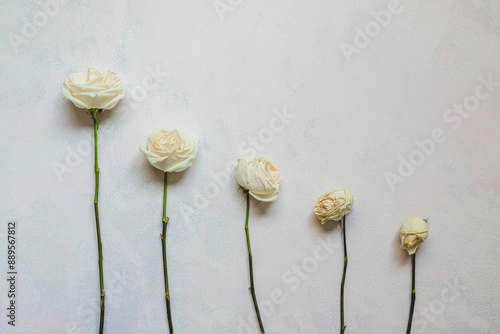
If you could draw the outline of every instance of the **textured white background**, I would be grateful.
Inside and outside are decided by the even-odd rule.
[[[60,85],[71,72],[84,71],[89,66],[116,71],[130,87],[126,98],[103,117],[99,137],[101,177],[100,207],[105,271],[107,333],[166,333],[160,237],[161,226],[162,173],[148,165],[137,145],[157,126],[179,127],[202,140],[196,163],[187,172],[170,176],[168,195],[168,256],[175,333],[257,333],[257,324],[250,298],[244,226],[245,203],[233,176],[233,162],[255,151],[271,159],[282,172],[281,196],[273,204],[252,203],[250,225],[258,297],[267,333],[337,333],[339,325],[339,289],[342,271],[341,233],[336,223],[322,227],[311,211],[316,199],[331,187],[346,187],[354,194],[355,206],[347,218],[349,264],[346,287],[346,333],[404,333],[409,309],[410,259],[398,245],[398,227],[406,217],[416,215],[430,219],[430,237],[418,251],[417,298],[413,333],[500,333],[499,188],[500,86],[480,87],[482,78],[500,82],[500,5],[498,1],[400,1],[399,11],[379,33],[372,13],[387,9],[390,1],[219,1],[226,6],[217,13],[213,1],[61,1],[48,15],[36,0],[0,3],[1,51],[0,105],[1,111],[0,219],[1,223],[0,333],[96,333],[98,321],[98,270],[93,204],[92,120],[69,102],[61,100]],[[6,326],[7,284],[1,272],[6,272],[6,225],[9,220],[18,221],[18,272],[17,327]],[[431,138],[434,129],[442,129],[444,139],[429,156],[420,154],[416,142]],[[390,188],[385,173],[397,174],[401,159],[422,162]],[[366,27],[374,30],[364,46],[348,58],[340,47],[363,42],[358,33]],[[466,102],[473,111],[460,117],[452,107]],[[272,119],[285,111],[294,116],[285,125]],[[489,95],[474,107],[477,92]]]

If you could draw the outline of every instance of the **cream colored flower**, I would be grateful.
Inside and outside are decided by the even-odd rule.
[[[347,189],[341,188],[335,188],[330,190],[319,198],[316,204],[313,209],[314,212],[321,221],[321,225],[322,224],[329,220],[340,221],[344,215],[345,215],[352,209],[353,203],[353,198],[351,194]]]
[[[123,99],[125,93],[128,87],[124,86],[121,80],[116,73],[109,71],[104,74],[90,67],[86,72],[80,73],[73,73],[65,80],[61,90],[63,98],[72,101],[76,107],[86,109],[96,109],[109,110],[116,106],[119,100]]]
[[[404,221],[400,228],[401,249],[406,249],[410,255],[414,254],[420,244],[423,243],[428,236],[429,227],[426,220],[418,217],[410,217]]]
[[[194,138],[187,134],[179,130],[157,129],[151,133],[147,139],[142,142],[139,148],[144,154],[151,165],[165,172],[180,172],[192,166],[194,160],[199,150],[199,140]]]
[[[258,200],[264,202],[272,202],[276,200],[278,196],[281,179],[279,171],[268,159],[257,155],[248,161],[241,159],[238,160],[238,164],[236,168],[236,178],[239,185],[245,189],[247,189],[252,196]]]

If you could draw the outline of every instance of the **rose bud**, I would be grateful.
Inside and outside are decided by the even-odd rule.
[[[400,228],[401,249],[406,249],[410,255],[414,254],[420,244],[423,243],[428,236],[429,227],[427,223],[427,219],[423,219],[419,217],[410,217],[403,222]]]
[[[335,188],[330,190],[319,198],[316,204],[313,209],[314,212],[321,221],[321,224],[325,224],[326,221],[331,220],[336,221],[340,221],[347,213],[351,211],[353,204],[353,198],[351,194],[347,189],[341,188]]]
[[[278,196],[281,179],[279,171],[268,159],[257,155],[248,161],[241,159],[238,160],[238,164],[236,168],[236,178],[239,185],[243,188],[249,191],[250,195],[256,199],[263,202],[272,202],[276,200]]]

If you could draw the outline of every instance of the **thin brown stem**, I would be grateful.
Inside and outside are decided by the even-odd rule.
[[[246,191],[246,200],[247,204],[246,215],[246,220],[245,227],[249,259],[250,284],[249,289],[251,293],[254,306],[255,310],[258,320],[260,329],[262,333],[266,333],[265,332],[263,324],[260,314],[254,287],[253,269],[252,260],[252,255],[250,243],[249,231],[248,227],[249,215],[250,199],[250,195],[248,191]]]
[[[344,216],[341,221],[341,225],[343,236],[344,258],[344,264],[342,280],[341,285],[341,295],[340,308],[341,322],[340,333],[342,334],[345,332],[346,326],[344,322],[344,288],[347,268],[348,260],[347,252],[346,239],[346,237],[345,216]]]
[[[415,285],[415,257],[416,253],[415,252],[412,256],[412,283],[411,300],[411,304],[407,329],[407,334],[410,334],[412,325],[412,321],[416,296]]]

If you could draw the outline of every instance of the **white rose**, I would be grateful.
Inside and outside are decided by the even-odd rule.
[[[142,142],[139,148],[144,154],[151,165],[165,172],[181,172],[192,166],[194,160],[199,150],[199,140],[192,137],[184,132],[179,130],[157,129],[151,133],[147,139]]]
[[[123,98],[127,88],[122,83],[120,78],[114,72],[108,71],[105,75],[95,69],[89,68],[87,72],[79,73],[73,73],[65,80],[61,90],[63,98],[72,101],[76,107],[86,109],[97,109],[108,110],[113,108]]]
[[[347,189],[341,188],[336,188],[330,190],[319,198],[316,204],[313,209],[314,212],[321,221],[321,225],[322,224],[329,220],[340,221],[344,215],[345,215],[352,209],[353,203],[353,198],[351,194]]]
[[[419,217],[410,217],[404,221],[400,228],[401,249],[406,249],[410,256],[416,252],[418,246],[425,241],[428,236],[429,227],[426,220]]]
[[[236,177],[238,184],[249,192],[256,199],[263,202],[272,202],[276,200],[278,196],[281,179],[279,171],[268,159],[260,156],[255,156],[249,162],[243,159],[239,159],[236,169]]]

